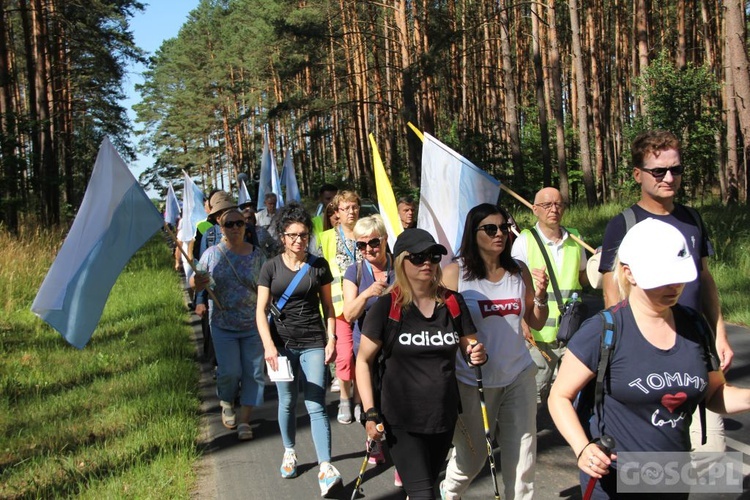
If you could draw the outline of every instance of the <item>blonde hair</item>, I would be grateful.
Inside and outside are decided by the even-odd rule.
[[[343,191],[339,191],[332,200],[332,204],[336,207],[337,211],[339,206],[342,202],[356,203],[357,207],[361,206],[361,200],[358,194],[353,191],[349,190],[345,190]]]
[[[396,291],[395,303],[403,309],[407,308],[413,304],[414,298],[414,293],[408,278],[404,269],[404,262],[409,252],[405,251],[395,257],[394,266],[395,279],[393,284],[388,291]],[[443,303],[444,299],[441,292],[443,288],[439,285],[442,281],[442,268],[438,265],[432,280],[430,291],[430,295],[439,303]]]
[[[375,232],[381,237],[387,236],[387,233],[384,222],[381,216],[376,214],[359,219],[354,226],[353,231],[355,238],[360,238],[371,234]]]
[[[624,270],[624,265],[620,260],[619,256],[616,256],[614,264],[614,271],[613,278],[618,287],[619,294],[620,300],[625,300],[629,295],[632,288],[632,285],[629,280],[628,280]]]

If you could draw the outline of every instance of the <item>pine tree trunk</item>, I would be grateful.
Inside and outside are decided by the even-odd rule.
[[[556,135],[556,146],[557,166],[559,181],[559,187],[563,199],[566,203],[570,203],[570,194],[565,143],[565,119],[562,95],[562,73],[558,43],[558,36],[556,16],[558,5],[555,0],[550,0],[547,12],[549,35],[549,52],[550,72],[553,92],[552,107],[554,111]]]
[[[570,0],[569,4],[571,28],[571,39],[573,62],[575,73],[574,78],[576,87],[579,142],[580,146],[581,166],[587,203],[590,208],[596,204],[596,191],[592,167],[589,138],[587,111],[587,101],[585,76],[581,43],[581,34],[577,0]]]
[[[545,92],[545,83],[540,45],[539,11],[540,7],[536,3],[532,3],[531,8],[532,36],[532,58],[534,63],[536,90],[536,99],[539,117],[540,136],[542,153],[543,167],[543,180],[544,186],[552,186],[551,157],[549,141],[549,134],[547,118],[547,112]]]

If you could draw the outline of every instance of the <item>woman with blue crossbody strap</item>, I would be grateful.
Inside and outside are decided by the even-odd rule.
[[[281,209],[275,220],[277,233],[284,251],[266,263],[261,270],[258,282],[258,299],[256,319],[265,351],[264,357],[272,370],[278,370],[278,356],[285,356],[290,362],[295,381],[276,381],[279,400],[278,415],[279,425],[285,450],[280,471],[282,479],[297,477],[297,458],[295,449],[296,414],[300,369],[303,373],[305,406],[310,417],[312,436],[320,468],[318,478],[321,494],[325,497],[341,487],[342,481],[340,473],[331,463],[331,430],[325,406],[325,366],[334,359],[336,342],[334,310],[331,297],[331,283],[333,279],[327,260],[310,255],[307,250],[312,227],[310,216],[299,204],[293,203]],[[269,312],[274,328],[272,332],[267,317]]]

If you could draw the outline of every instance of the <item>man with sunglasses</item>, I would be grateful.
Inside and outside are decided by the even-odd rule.
[[[566,304],[572,298],[574,293],[580,296],[583,285],[589,285],[586,273],[586,259],[584,249],[570,237],[568,231],[562,225],[562,219],[566,208],[561,193],[553,187],[546,187],[536,193],[533,208],[538,223],[531,229],[524,229],[514,243],[512,249],[513,258],[522,261],[531,269],[547,267],[541,248],[532,234],[532,230],[537,232],[555,269],[547,270],[549,275],[554,272],[562,297]],[[529,329],[538,349],[531,349],[530,353],[538,369],[536,376],[537,394],[537,404],[546,404],[553,378],[566,348],[556,339],[559,326],[560,309],[555,302],[551,280],[549,280],[547,290],[552,302],[549,306],[549,314],[544,327],[540,330]]]
[[[636,223],[649,218],[660,220],[674,226],[684,235],[698,271],[698,279],[686,284],[678,303],[692,308],[703,313],[716,334],[716,347],[722,370],[726,372],[731,364],[733,352],[728,342],[716,285],[708,267],[708,257],[714,253],[701,217],[695,209],[674,202],[680,186],[684,169],[681,163],[680,140],[669,131],[656,130],[642,133],[634,139],[631,149],[634,179],[641,187],[641,197],[638,202],[613,218],[606,226],[599,269],[603,276],[602,282],[606,308],[620,302],[618,288],[613,278],[614,260],[620,244],[628,230]],[[696,450],[723,452],[725,448],[724,427],[720,415],[708,411],[707,416],[707,444],[702,447],[700,421],[696,411],[691,427],[691,439]]]

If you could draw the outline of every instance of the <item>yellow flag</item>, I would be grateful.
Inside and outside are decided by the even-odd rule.
[[[385,224],[388,235],[389,245],[392,248],[398,235],[403,231],[403,228],[398,213],[397,203],[392,189],[390,181],[386,172],[376,143],[372,132],[369,136],[373,151],[373,164],[379,210]]]

